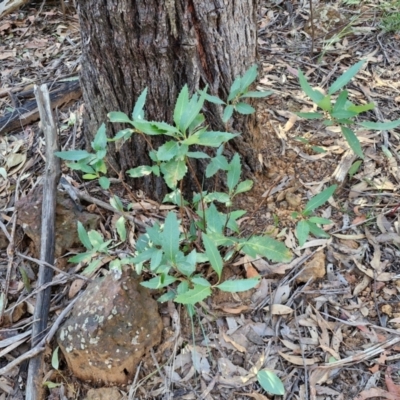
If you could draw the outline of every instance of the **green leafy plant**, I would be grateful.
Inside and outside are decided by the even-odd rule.
[[[335,125],[340,127],[342,134],[350,147],[357,156],[363,159],[364,157],[360,142],[354,131],[349,126],[357,124],[367,129],[378,130],[393,129],[400,126],[400,120],[389,122],[379,123],[367,121],[365,122],[358,122],[354,119],[360,114],[374,108],[374,104],[370,103],[363,105],[356,105],[348,100],[348,90],[340,90],[350,82],[350,81],[364,65],[364,61],[360,61],[351,67],[334,81],[328,90],[328,94],[324,94],[318,90],[312,89],[302,71],[298,71],[299,80],[301,87],[304,92],[317,106],[322,111],[312,112],[300,112],[296,114],[302,118],[309,119],[322,119],[324,125],[329,126]],[[335,100],[332,97],[337,93]]]
[[[170,210],[163,222],[155,222],[137,239],[134,251],[127,257],[110,261],[110,268],[116,272],[121,270],[122,265],[132,265],[138,274],[145,274],[146,279],[140,284],[146,287],[164,291],[157,301],[164,302],[170,300],[186,305],[190,315],[194,314],[194,306],[212,294],[215,289],[227,292],[245,291],[255,287],[259,282],[259,278],[222,280],[223,268],[233,261],[240,252],[254,257],[261,256],[273,261],[290,262],[291,254],[284,244],[266,235],[242,237],[237,220],[245,215],[245,210],[232,210],[233,201],[236,196],[251,189],[254,183],[249,179],[241,180],[242,168],[239,155],[235,153],[230,160],[224,154],[225,144],[239,135],[230,132],[209,130],[201,110],[206,100],[226,107],[221,112],[221,119],[226,123],[235,111],[242,114],[250,114],[256,110],[245,102],[245,98],[256,98],[268,96],[272,92],[258,92],[248,90],[257,77],[257,69],[254,65],[244,75],[233,82],[228,98],[224,101],[207,93],[207,87],[190,96],[188,86],[184,86],[178,96],[173,113],[173,124],[146,120],[144,109],[147,93],[146,88],[140,95],[130,116],[118,111],[108,113],[110,122],[129,125],[107,140],[104,125],[98,131],[92,144],[95,154],[83,151],[59,152],[58,156],[70,162],[69,166],[84,173],[84,179],[101,179],[106,172],[105,161],[107,141],[127,141],[134,133],[146,136],[164,135],[167,141],[157,148],[151,148],[149,156],[154,164],[140,166],[126,171],[130,177],[137,178],[152,174],[162,178],[170,190],[162,202],[177,205],[182,211],[178,214]],[[78,235],[87,252],[73,256],[68,261],[86,263],[85,273],[90,274],[97,268],[105,254],[110,254],[111,240],[105,241],[97,231],[86,231],[82,224],[78,223]],[[226,191],[206,192],[194,175],[193,177],[198,189],[191,199],[186,199],[182,193],[183,179],[192,170],[191,159],[209,160],[205,172],[205,178],[210,178],[218,173],[226,175]],[[266,387],[278,385],[279,377],[261,374],[259,378],[261,384]],[[115,226],[121,241],[126,239],[125,217],[121,217]],[[123,214],[124,208],[120,199],[114,196],[110,201],[113,207]],[[206,278],[204,271],[210,268],[213,272],[212,276]],[[183,219],[182,215],[191,215],[189,219]]]
[[[91,144],[95,153],[90,153],[85,150],[75,150],[56,152],[55,154],[62,159],[69,161],[67,164],[71,169],[83,172],[82,178],[88,180],[99,179],[100,186],[104,189],[108,189],[110,185],[110,181],[105,175],[107,172],[107,168],[104,159],[107,152],[107,140],[105,124],[102,124],[98,130]]]
[[[297,212],[292,213],[292,217],[295,219],[300,219],[296,226],[296,234],[300,247],[304,245],[310,233],[317,237],[327,238],[331,236],[317,225],[328,225],[333,223],[331,220],[316,216],[311,216],[314,210],[324,204],[333,194],[337,187],[337,185],[332,185],[317,195],[311,198],[307,203],[303,211],[299,213]]]

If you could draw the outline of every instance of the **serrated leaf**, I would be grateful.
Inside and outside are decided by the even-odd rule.
[[[299,71],[298,69],[298,74],[299,80],[301,87],[304,92],[314,103],[318,104],[324,97],[322,93],[318,91],[313,89],[309,84],[306,78],[300,69]]]
[[[204,104],[206,92],[207,88],[205,88],[203,92],[201,94],[199,98],[198,98],[197,94],[194,94],[188,106],[185,110],[181,120],[182,128],[182,132],[186,131],[191,124],[199,114]]]
[[[110,185],[110,181],[107,177],[103,176],[99,178],[99,185],[100,185],[102,189],[107,190],[109,189]]]
[[[211,287],[207,286],[209,287],[198,285],[194,285],[193,289],[190,289],[184,293],[178,294],[175,299],[175,302],[183,304],[189,304],[193,305],[203,300],[209,296],[211,295]]]
[[[272,394],[277,395],[284,395],[285,393],[285,389],[282,382],[277,375],[273,372],[265,369],[263,370],[258,371],[257,376],[258,381],[264,390]]]
[[[153,168],[150,166],[140,166],[129,170],[126,172],[130,177],[135,178],[146,176],[152,173],[153,172]]]
[[[299,246],[302,247],[305,243],[308,237],[310,230],[308,223],[306,221],[302,220],[303,221],[299,221],[296,226],[296,235],[299,242]]]
[[[337,187],[337,185],[336,184],[329,187],[317,195],[313,197],[308,201],[302,214],[309,213],[311,212],[325,203],[326,203],[333,194]]]
[[[239,97],[242,98],[262,98],[267,97],[274,93],[273,91],[249,91]]]
[[[209,208],[205,211],[205,215],[207,227],[207,233],[211,232],[211,231],[219,233],[222,233],[222,229],[224,225],[224,221],[221,217],[221,213],[216,208],[215,204],[211,204]],[[200,210],[198,212],[200,216],[204,213]]]
[[[179,148],[179,143],[176,141],[168,141],[159,147],[157,151],[157,156],[158,160],[163,161],[168,161],[172,159],[178,152]]]
[[[360,125],[367,129],[376,130],[389,130],[397,128],[400,124],[400,119],[397,120],[388,122],[374,122],[368,121],[359,123],[359,125]]]
[[[89,157],[93,155],[85,150],[71,150],[69,151],[65,151],[57,152],[53,153],[58,157],[64,160],[71,161],[79,161]]]
[[[289,262],[292,257],[290,251],[283,243],[276,240],[268,236],[254,236],[244,243],[243,251],[247,254],[253,256],[260,255],[265,257],[273,261],[284,262]]]
[[[207,165],[206,172],[206,177],[208,178],[212,176],[219,170],[223,170],[227,171],[229,168],[229,164],[225,156],[221,155],[217,155],[216,157],[212,158],[210,163]]]
[[[187,155],[188,157],[198,159],[206,159],[210,158],[210,156],[203,152],[199,151],[194,151],[196,152],[188,152]]]
[[[246,103],[240,102],[239,101],[234,107],[236,111],[240,113],[240,114],[247,115],[251,114],[255,112],[255,109],[250,105]]]
[[[209,260],[212,267],[217,274],[217,275],[220,280],[221,276],[223,267],[223,261],[218,249],[215,245],[213,241],[204,233],[202,235],[203,242],[205,249],[205,253],[207,256]]]
[[[124,113],[120,111],[114,111],[116,112],[111,112],[107,115],[110,121],[110,122],[117,123],[127,123],[132,124],[132,122],[128,116]]]
[[[176,216],[174,212],[170,211],[168,214],[164,224],[164,228],[162,234],[162,247],[164,251],[165,256],[168,261],[174,262],[179,249],[179,234],[180,236],[179,227],[179,223]]]
[[[334,93],[350,82],[350,81],[358,72],[361,69],[365,62],[363,59],[351,67],[336,80],[330,87],[328,91],[329,95]]]
[[[183,130],[181,126],[181,121],[186,107],[188,106],[189,102],[189,95],[188,86],[185,84],[181,90],[178,96],[174,110],[174,113],[173,117],[175,124],[178,129]]]
[[[160,249],[154,251],[150,259],[150,269],[151,271],[155,271],[160,265],[163,257],[164,252]]]
[[[122,215],[117,221],[116,224],[116,228],[121,241],[124,242],[126,239],[126,232],[125,219]]]
[[[135,104],[134,108],[132,112],[132,119],[135,120],[140,119],[144,119],[144,115],[143,108],[145,104],[147,93],[147,88],[145,88],[140,95],[137,100]]]
[[[140,285],[150,289],[161,289],[161,288],[169,286],[177,280],[173,277],[169,275],[165,276],[160,275],[158,276],[153,278],[148,281],[141,282]]]
[[[225,107],[223,114],[222,121],[225,123],[231,118],[234,110],[234,106],[230,105],[229,105]]]
[[[246,91],[249,86],[254,82],[257,77],[257,66],[258,65],[254,64],[247,70],[241,79],[240,86],[240,90],[242,93]]]
[[[161,170],[164,176],[165,183],[167,184],[170,189],[174,189],[177,187],[177,183],[184,177],[187,171],[187,166],[185,161],[178,161],[172,160],[168,162],[161,164]]]
[[[253,185],[253,181],[251,180],[246,180],[239,183],[234,193],[234,195],[238,195],[237,194],[246,192],[252,189]]]
[[[259,282],[259,278],[250,278],[250,279],[228,280],[216,286],[216,287],[220,289],[221,291],[234,293],[239,292],[245,291],[254,288]]]
[[[206,279],[200,276],[196,276],[192,278],[191,277],[191,282],[196,285],[198,285],[206,287],[210,287],[211,285]]]
[[[77,223],[78,236],[81,242],[84,246],[86,249],[91,250],[93,249],[93,247],[89,239],[89,238],[88,234],[83,225],[79,220]]]
[[[323,117],[323,114],[316,112],[297,112],[299,113],[294,113],[298,116],[302,118],[309,119],[319,119]]]
[[[342,133],[346,140],[348,144],[355,154],[362,159],[364,159],[364,156],[362,150],[361,145],[357,137],[353,131],[346,127],[342,126],[341,125],[341,129]]]
[[[229,169],[227,173],[227,184],[230,194],[234,189],[238,183],[240,178],[241,172],[241,164],[240,157],[238,153],[235,153],[235,154],[229,165]]]

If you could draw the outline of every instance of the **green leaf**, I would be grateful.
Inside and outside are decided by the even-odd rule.
[[[195,93],[186,108],[181,121],[182,127],[181,131],[186,131],[191,124],[196,118],[199,114],[204,104],[206,92],[207,88],[205,88],[201,94],[199,99],[197,100],[198,96]]]
[[[363,112],[371,110],[375,108],[375,104],[373,103],[367,103],[369,104],[361,105],[352,105],[347,108],[349,111],[353,111],[359,114]]]
[[[311,222],[308,222],[309,227],[310,229],[310,233],[314,235],[316,237],[329,238],[330,236],[329,234],[315,224]]]
[[[320,217],[317,217],[313,216],[315,217],[311,217],[307,220],[309,221],[316,224],[327,225],[331,224],[334,222],[330,220],[329,219]]]
[[[285,393],[285,389],[282,382],[276,374],[269,370],[266,369],[258,371],[257,376],[258,381],[264,390],[272,394],[277,395],[284,395]]]
[[[299,113],[294,113],[298,116],[302,118],[309,119],[318,119],[323,118],[323,114],[316,112],[297,112]]]
[[[150,260],[150,269],[151,271],[155,271],[160,265],[162,261],[163,255],[164,254],[163,250],[159,249],[152,253]]]
[[[230,105],[229,105],[225,107],[223,114],[222,121],[225,123],[231,118],[234,110],[234,106]]]
[[[67,151],[55,152],[55,155],[60,158],[64,160],[73,161],[79,161],[89,157],[93,155],[85,150],[69,150],[71,151]]]
[[[240,114],[247,115],[251,114],[255,112],[255,109],[250,105],[246,103],[240,102],[239,101],[234,107],[236,111],[240,113]]]
[[[125,211],[124,210],[124,207],[120,199],[117,195],[115,195],[111,198],[110,199],[110,205],[115,209],[121,212]]]
[[[153,172],[153,170],[151,166],[140,166],[129,170],[126,172],[130,177],[135,178],[141,177],[149,175]]]
[[[176,104],[174,110],[173,119],[177,128],[183,131],[181,124],[182,117],[184,113],[186,107],[188,107],[189,101],[189,95],[188,86],[185,84],[181,90],[177,99]]]
[[[114,141],[121,140],[121,138],[124,142],[128,140],[132,135],[135,132],[134,129],[130,128],[126,128],[118,132],[114,137],[115,138],[107,138],[108,142],[112,142]]]
[[[357,137],[353,131],[346,127],[342,126],[341,125],[341,129],[342,133],[346,140],[348,144],[355,154],[362,159],[364,159],[364,156],[362,150],[361,145]]]
[[[283,243],[276,240],[268,236],[254,236],[247,240],[244,244],[243,251],[247,254],[253,256],[260,255],[265,257],[273,261],[284,262],[289,262],[292,257],[290,251]]]
[[[177,187],[177,183],[184,177],[187,171],[187,166],[185,161],[176,161],[172,160],[168,162],[161,164],[161,170],[164,176],[165,183],[167,184],[170,189],[174,189]]]
[[[192,135],[183,141],[182,144],[189,145],[195,144],[207,146],[212,147],[218,147],[222,144],[232,139],[239,135],[227,132],[211,131],[200,131]]]
[[[89,239],[89,237],[83,225],[80,221],[77,222],[78,232],[78,236],[81,242],[87,250],[92,250],[93,248],[93,247]]]
[[[229,280],[225,281],[222,283],[216,286],[216,287],[220,289],[221,291],[234,293],[239,292],[245,291],[254,288],[259,282],[259,278],[249,278],[251,279]]]
[[[205,97],[205,101],[206,100],[214,104],[217,104],[222,105],[226,104],[225,102],[218,97],[216,96],[211,95],[206,93]],[[201,94],[205,91],[197,91]]]
[[[207,233],[213,232],[222,233],[222,229],[224,225],[224,221],[221,217],[221,213],[216,208],[215,204],[211,204],[209,208],[205,210],[205,215],[207,227]],[[197,213],[202,217],[203,213],[200,209]]]
[[[158,148],[157,152],[157,156],[158,160],[163,161],[168,161],[172,159],[178,153],[179,147],[179,143],[176,141],[169,141],[164,144]]]
[[[89,263],[89,264],[82,272],[82,274],[86,276],[90,276],[97,271],[97,270],[101,265],[101,259],[96,259]]]
[[[204,233],[202,235],[203,243],[205,248],[205,252],[209,260],[212,267],[217,274],[219,279],[221,278],[222,271],[223,267],[223,261],[218,249],[215,245],[213,241]]]
[[[195,249],[193,249],[187,256],[183,256],[183,253],[180,252],[180,257],[177,257],[177,269],[184,275],[188,277],[192,275],[195,272],[196,268],[196,257],[197,253]],[[200,284],[202,283],[197,282]]]
[[[254,82],[257,76],[257,66],[258,65],[254,64],[247,70],[241,79],[240,84],[240,90],[242,93],[246,91],[249,86]]]
[[[140,95],[137,100],[135,104],[134,108],[132,112],[132,118],[133,120],[144,119],[144,113],[143,109],[145,104],[147,93],[147,88],[145,88]]]
[[[164,122],[160,122],[140,120],[135,120],[133,123],[134,127],[139,131],[144,133],[148,135],[165,135],[175,137],[181,136],[180,132],[174,127]]]
[[[350,118],[352,118],[357,115],[357,113],[353,111],[345,110],[338,110],[340,111],[332,112],[331,115],[332,117],[339,120]]]
[[[237,77],[234,81],[231,87],[229,95],[227,101],[229,102],[232,100],[239,94],[241,85],[241,78],[239,77]]]
[[[212,176],[219,170],[223,170],[227,171],[229,168],[229,164],[225,156],[221,155],[217,155],[216,157],[212,158],[210,163],[207,165],[206,172],[206,177],[208,178]]]
[[[158,276],[153,278],[148,281],[141,282],[140,284],[145,287],[151,289],[161,289],[161,288],[169,286],[176,281],[176,278],[169,275],[160,275]]]
[[[51,364],[54,369],[57,370],[59,369],[59,355],[58,357],[59,346],[57,346],[53,352],[52,357]]]
[[[168,291],[157,299],[158,302],[163,303],[174,299],[176,295],[173,291]]]
[[[308,237],[310,230],[309,224],[306,221],[302,220],[303,221],[299,221],[296,226],[296,235],[299,242],[299,246],[302,247],[305,243]]]
[[[333,108],[333,112],[338,112],[344,109],[346,105],[348,97],[348,92],[347,90],[343,90],[339,95],[335,103]]]
[[[359,160],[355,162],[354,162],[352,166],[350,168],[348,172],[351,180],[353,177],[357,172],[363,161]]]
[[[88,180],[97,179],[98,177],[98,175],[96,174],[85,174],[81,177],[86,180]]]
[[[238,183],[240,178],[241,172],[241,164],[240,157],[238,153],[235,153],[235,154],[232,160],[229,165],[229,169],[227,173],[227,183],[230,194],[234,189]]]
[[[110,122],[117,123],[127,123],[132,124],[132,122],[128,116],[125,113],[118,111],[114,112],[111,112],[107,115],[110,121]]]
[[[126,239],[126,232],[125,219],[122,215],[117,221],[116,224],[116,228],[121,241],[124,242]]]
[[[107,145],[107,141],[106,128],[104,122],[99,128],[96,134],[92,143],[91,143],[94,150],[96,151],[103,150],[105,149]],[[104,153],[104,156],[99,158],[102,158],[106,155]]]
[[[390,130],[396,128],[400,125],[400,119],[398,119],[398,120],[386,122],[374,122],[368,121],[359,123],[359,125],[363,126],[365,128],[373,130]]]
[[[210,287],[211,285],[206,279],[201,276],[196,276],[192,278],[191,277],[191,281],[194,285],[198,285],[206,287]]]
[[[337,185],[336,184],[329,187],[317,195],[311,198],[307,203],[303,212],[302,213],[303,215],[311,212],[322,205],[329,200],[329,199],[333,194],[337,187]]]
[[[179,237],[180,233],[179,228],[179,223],[176,216],[174,212],[170,211],[167,216],[162,234],[162,246],[165,255],[168,261],[174,262],[179,249]]]
[[[69,262],[73,263],[88,262],[93,258],[94,254],[94,252],[92,251],[88,251],[90,252],[81,253],[69,258],[68,261]]]
[[[329,95],[334,93],[346,85],[358,72],[361,69],[365,62],[363,59],[351,67],[336,80],[330,87],[328,91]]]
[[[253,181],[251,180],[246,180],[239,183],[234,193],[234,195],[235,195],[249,191],[253,186]]]
[[[325,111],[329,112],[332,110],[331,97],[330,95],[326,95],[321,101],[317,103],[318,106]]]
[[[99,179],[99,183],[102,189],[107,190],[109,189],[110,185],[110,181],[107,177],[103,176],[100,178]]]
[[[221,203],[226,203],[230,201],[232,201],[231,200],[230,196],[226,193],[222,192],[211,192],[204,197],[204,201],[209,202],[217,201]]]
[[[249,91],[239,97],[242,98],[262,98],[267,97],[274,93],[273,91]]]
[[[298,70],[298,74],[299,80],[301,87],[304,92],[314,103],[318,104],[324,97],[322,93],[318,91],[313,89],[309,84],[307,80],[301,70]]]
[[[208,287],[200,285],[194,285],[193,289],[191,289],[182,294],[178,294],[175,299],[175,302],[183,304],[195,304],[203,300],[209,296],[211,295],[211,287],[208,286]]]

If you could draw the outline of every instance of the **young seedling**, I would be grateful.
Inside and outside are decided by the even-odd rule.
[[[296,234],[300,247],[304,245],[310,233],[317,237],[328,238],[331,236],[317,225],[328,225],[334,223],[330,220],[325,218],[314,216],[310,216],[314,210],[324,204],[333,194],[337,187],[337,185],[332,185],[317,195],[313,197],[308,201],[304,210],[301,213],[295,212],[291,214],[294,219],[300,219],[296,226]]]

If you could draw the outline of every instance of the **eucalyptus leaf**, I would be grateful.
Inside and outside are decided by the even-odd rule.
[[[309,235],[310,230],[309,225],[307,222],[308,221],[301,220],[303,221],[299,221],[296,226],[296,235],[299,242],[299,246],[302,247],[305,243]]]
[[[309,84],[306,78],[300,69],[299,71],[298,69],[298,74],[299,80],[301,87],[306,95],[315,103],[317,104],[325,97],[322,93],[318,91],[313,89]]]
[[[398,119],[398,120],[386,122],[374,122],[368,121],[359,123],[359,125],[363,126],[365,128],[372,130],[389,130],[397,128],[400,124],[400,119]]]
[[[217,274],[219,279],[221,278],[222,271],[223,267],[223,261],[218,249],[215,245],[213,241],[204,233],[203,232],[202,237],[203,243],[205,248],[205,252],[209,260],[212,267]]]
[[[339,90],[347,84],[358,72],[361,69],[365,62],[363,59],[351,67],[336,80],[330,87],[328,91],[328,94],[332,94]]]
[[[341,126],[341,129],[342,133],[346,140],[348,144],[355,154],[362,159],[364,159],[364,155],[362,151],[361,145],[355,133],[350,129],[344,126]]]
[[[285,390],[284,386],[282,382],[276,374],[272,371],[265,369],[258,371],[257,376],[258,381],[264,390],[274,395],[285,395]]]
[[[220,284],[216,286],[216,287],[220,289],[221,291],[234,293],[239,292],[246,291],[255,287],[259,282],[259,278],[250,278],[250,279],[228,280],[227,280]]]
[[[317,195],[311,198],[307,203],[303,212],[302,213],[303,215],[313,211],[317,208],[326,203],[333,194],[337,187],[337,185],[336,184],[329,187]]]

